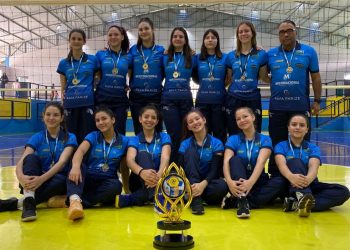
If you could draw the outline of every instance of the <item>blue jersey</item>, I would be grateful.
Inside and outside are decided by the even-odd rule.
[[[165,81],[162,99],[171,100],[184,100],[188,99],[192,100],[192,95],[190,87],[190,79],[192,75],[192,69],[196,67],[196,57],[192,55],[192,64],[191,68],[185,68],[185,58],[182,54],[177,52],[173,61],[169,62],[169,56],[165,54],[163,58],[163,62],[165,73]],[[174,72],[177,72],[177,75],[174,76]],[[177,70],[174,69],[177,67]]]
[[[222,153],[224,149],[223,143],[218,139],[208,134],[204,143],[203,147],[198,145],[194,137],[193,136],[182,141],[179,149],[179,153],[184,154],[188,148],[193,147],[195,147],[200,159],[199,168],[199,172],[202,178],[205,178],[208,174],[209,173],[213,155],[220,153]]]
[[[301,147],[297,147],[292,143],[292,141],[290,145],[288,139],[287,141],[283,141],[277,144],[274,149],[274,154],[277,155],[283,155],[287,161],[290,159],[297,158],[301,159],[305,166],[308,166],[309,160],[311,158],[316,158],[320,160],[321,163],[320,154],[320,148],[316,145],[307,141],[303,141]]]
[[[129,52],[132,57],[132,75],[130,81],[130,85],[131,91],[139,95],[144,96],[150,96],[159,95],[162,90],[162,81],[164,77],[163,75],[162,60],[164,52],[164,47],[157,45],[152,46],[154,47],[148,48],[142,47],[142,50],[139,46],[135,45],[131,47]],[[147,63],[147,67],[143,66]],[[142,56],[142,51],[144,56]]]
[[[117,174],[120,164],[122,158],[126,153],[128,142],[128,138],[120,134],[117,134],[116,138],[112,145],[104,141],[103,134],[99,131],[95,131],[88,134],[84,139],[90,143],[90,149],[88,154],[88,158],[86,163],[88,168],[87,170],[88,174],[97,176],[101,177],[112,178],[118,178]]]
[[[171,141],[170,136],[166,133],[162,132],[160,133],[156,133],[156,134],[151,142],[152,143],[148,143],[145,138],[143,132],[140,132],[137,136],[130,138],[129,142],[128,147],[132,147],[136,149],[138,153],[143,151],[151,154],[155,169],[157,172],[159,169],[161,157],[161,154],[163,146],[167,145],[171,145]],[[142,162],[138,164],[142,166]]]
[[[62,131],[59,132],[56,145],[56,138],[52,138],[49,133],[46,132],[46,129],[35,134],[30,138],[26,144],[26,147],[31,147],[35,151],[35,155],[39,156],[42,167],[42,172],[46,172],[50,169],[52,162],[57,163],[62,153],[66,147],[71,147],[75,148],[78,146],[76,137],[73,133],[68,133],[68,138],[65,142],[65,133]],[[66,169],[69,165],[67,162]]]
[[[65,58],[60,61],[56,72],[65,76],[67,81],[65,88],[64,102],[63,103],[65,108],[72,108],[92,106],[94,105],[94,95],[93,91],[94,85],[94,75],[99,69],[99,63],[97,59],[94,55],[89,55],[84,53],[81,61],[73,59],[74,70],[71,61]],[[78,83],[74,84],[74,76],[76,72],[76,78],[78,81]]]
[[[297,43],[294,51],[285,51],[288,61],[291,61],[292,72],[287,72],[288,63],[287,63],[281,46],[271,49],[268,53],[268,67],[271,74],[271,87],[270,110],[308,111],[310,109],[309,98],[309,73],[315,73],[319,72],[318,58],[316,52],[312,47],[303,44]]]
[[[200,55],[198,55],[197,60],[197,67],[199,79],[199,88],[198,93],[196,99],[196,103],[200,103],[221,104],[224,102],[226,93],[225,85],[224,85],[226,74],[226,54],[222,54],[222,58],[218,58],[212,54],[205,60],[200,60]]]
[[[131,54],[116,53],[110,50],[102,50],[97,52],[96,56],[101,66],[101,79],[97,87],[95,95],[97,103],[115,103],[126,102],[128,101],[126,87],[126,78],[128,71],[132,63]]]
[[[247,169],[252,171],[255,167],[261,148],[267,148],[273,150],[272,146],[272,142],[269,136],[264,135],[259,133],[255,133],[255,141],[248,141],[248,146],[245,137],[243,133],[238,133],[240,134],[233,135],[228,138],[226,143],[225,148],[233,151],[235,156],[238,156],[242,161],[242,162]],[[248,156],[248,152],[251,152],[250,157],[250,161]]]
[[[248,100],[252,100],[260,98],[260,92],[258,88],[259,71],[261,67],[266,66],[268,58],[267,53],[263,50],[259,50],[253,49],[248,55],[240,54],[240,56],[236,56],[236,50],[229,53],[227,57],[226,62],[227,67],[232,68],[232,81],[230,87],[229,85],[228,93],[233,96],[241,99]]]

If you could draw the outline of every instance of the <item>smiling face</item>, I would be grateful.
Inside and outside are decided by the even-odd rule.
[[[241,108],[236,111],[235,116],[236,121],[238,128],[244,131],[254,128],[254,125],[255,117],[252,113],[251,111],[246,108]]]
[[[64,118],[64,116],[57,107],[53,106],[48,106],[43,114],[43,118],[45,125],[48,129],[54,129],[60,127],[60,125]]]
[[[70,47],[74,50],[82,50],[83,46],[86,42],[82,34],[78,32],[72,32],[70,35],[69,39],[69,43]]]
[[[206,120],[205,118],[198,113],[196,112],[192,112],[188,114],[186,119],[187,125],[188,130],[192,131],[194,133],[198,133],[204,130],[205,130]]]
[[[237,35],[238,33],[238,38],[242,44],[251,43],[253,37],[253,33],[251,29],[247,24],[243,23],[238,28]]]
[[[186,43],[185,34],[181,31],[179,30],[175,30],[173,33],[171,41],[172,41],[172,44],[175,48],[182,49]]]
[[[110,116],[109,114],[103,111],[102,111],[95,113],[95,119],[96,127],[103,133],[114,129],[115,118]]]
[[[121,46],[122,41],[124,40],[124,36],[121,34],[120,30],[116,27],[111,27],[108,31],[107,35],[108,39],[108,44],[112,47],[116,47]]]
[[[291,138],[296,139],[303,139],[306,134],[307,134],[308,130],[308,124],[305,118],[306,117],[295,115],[297,116],[292,117],[288,125],[288,131]]]
[[[138,26],[138,34],[142,41],[153,41],[153,30],[151,26],[148,22],[140,22]]]
[[[139,121],[143,128],[144,129],[148,130],[152,130],[155,128],[159,121],[156,111],[152,109],[146,109],[139,117]]]

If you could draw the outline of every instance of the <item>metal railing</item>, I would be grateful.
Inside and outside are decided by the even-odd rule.
[[[29,119],[31,115],[31,102],[29,101],[23,101],[19,99],[12,100],[10,99],[5,99],[1,100],[2,105],[0,113],[0,118],[22,118]],[[20,107],[20,105],[24,105],[24,107]]]
[[[328,123],[338,117],[344,115],[348,116],[349,114],[350,116],[350,97],[345,96],[338,100],[329,101],[331,102],[331,103],[320,110],[319,114],[316,117],[316,128],[317,128]]]

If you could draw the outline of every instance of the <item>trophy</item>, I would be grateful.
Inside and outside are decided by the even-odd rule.
[[[187,230],[191,228],[191,221],[181,220],[181,214],[183,210],[189,206],[192,200],[192,196],[191,187],[183,169],[179,167],[173,162],[169,166],[164,172],[155,189],[155,202],[159,210],[163,212],[158,215],[166,220],[157,221],[157,227],[161,233],[154,238],[153,246],[157,249],[189,249],[194,247],[193,237],[187,234]],[[161,202],[159,199],[159,194],[164,197]],[[186,194],[187,202],[184,199]]]

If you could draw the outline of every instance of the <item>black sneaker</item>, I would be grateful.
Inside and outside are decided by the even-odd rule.
[[[283,206],[283,210],[284,212],[295,211],[298,207],[298,202],[296,198],[292,197],[285,197],[284,200]]]
[[[238,199],[238,203],[237,216],[239,218],[249,218],[250,216],[249,204],[247,199],[246,197],[242,197]]]
[[[235,207],[235,198],[230,194],[229,194],[225,196],[222,201],[221,206],[222,209],[230,209]]]
[[[311,211],[311,210],[315,205],[315,198],[309,193],[305,193],[307,194],[303,194],[303,196],[299,199],[298,204],[298,208],[297,206],[298,213],[300,217],[307,217],[310,215]]]
[[[204,213],[204,208],[202,203],[202,199],[199,197],[195,197],[194,199],[193,197],[191,204],[192,214],[199,215],[205,214]]]
[[[24,199],[23,203],[22,220],[24,222],[36,220],[36,203],[34,198],[32,197],[28,197]]]
[[[17,210],[18,199],[14,197],[12,197],[10,198],[5,200],[1,200],[0,198],[0,212],[9,211],[13,211]]]

